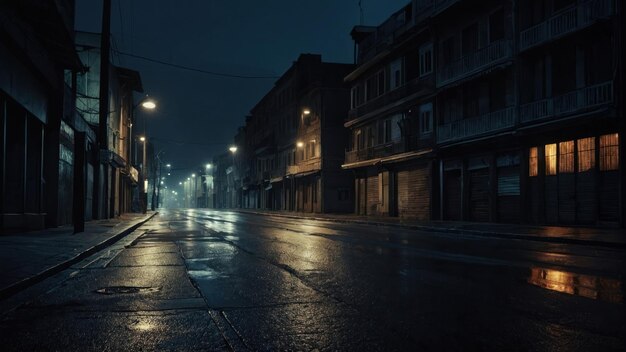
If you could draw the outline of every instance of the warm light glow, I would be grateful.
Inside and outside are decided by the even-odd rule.
[[[143,108],[150,110],[152,110],[156,108],[156,103],[154,101],[150,100],[146,100],[141,104]]]
[[[235,153],[237,151],[237,147],[236,146],[232,146],[228,149],[233,153]]]
[[[148,180],[144,180],[144,193],[147,193],[148,189]]]
[[[304,145],[304,143],[300,141],[298,141],[296,145],[298,148],[302,148]]]
[[[139,138],[141,142],[145,142],[146,138],[143,136],[142,136]]]
[[[309,115],[311,113],[310,109],[306,108],[303,109],[303,114],[305,115]]]

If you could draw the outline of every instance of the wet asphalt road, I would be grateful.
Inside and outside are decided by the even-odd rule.
[[[4,314],[0,322],[2,350],[380,350],[607,351],[626,349],[626,311],[624,305],[625,252],[615,249],[435,233],[389,227],[280,218],[209,210],[166,210],[120,243],[51,279],[23,297],[18,308]]]

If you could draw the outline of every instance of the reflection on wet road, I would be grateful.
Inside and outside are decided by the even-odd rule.
[[[623,299],[624,253],[607,249],[527,241],[481,238],[456,234],[432,233],[389,227],[271,217],[209,210],[164,211],[159,218],[181,237],[177,240],[189,274],[213,313],[213,317],[231,346],[239,345],[252,349],[340,349],[511,350],[552,350],[556,349],[598,350],[623,348],[626,334]]]

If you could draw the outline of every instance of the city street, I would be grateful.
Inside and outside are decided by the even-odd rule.
[[[392,227],[285,218],[203,209],[163,210],[118,245],[102,251],[45,282],[46,288],[2,313],[0,344],[3,350],[371,350],[613,351],[626,349],[626,311],[624,307],[624,279],[626,260],[624,250],[602,247],[491,238],[453,233],[435,233]]]

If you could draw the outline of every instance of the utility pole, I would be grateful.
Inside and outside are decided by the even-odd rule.
[[[99,123],[97,137],[99,150],[96,154],[96,169],[94,173],[94,181],[95,185],[93,191],[95,218],[100,219],[101,210],[104,217],[108,219],[108,164],[104,164],[101,159],[102,152],[108,150],[108,136],[109,92],[109,69],[110,35],[111,0],[103,0],[100,58],[100,79],[99,102]],[[100,177],[102,167],[104,169],[102,181]],[[102,204],[99,203],[102,198]]]

